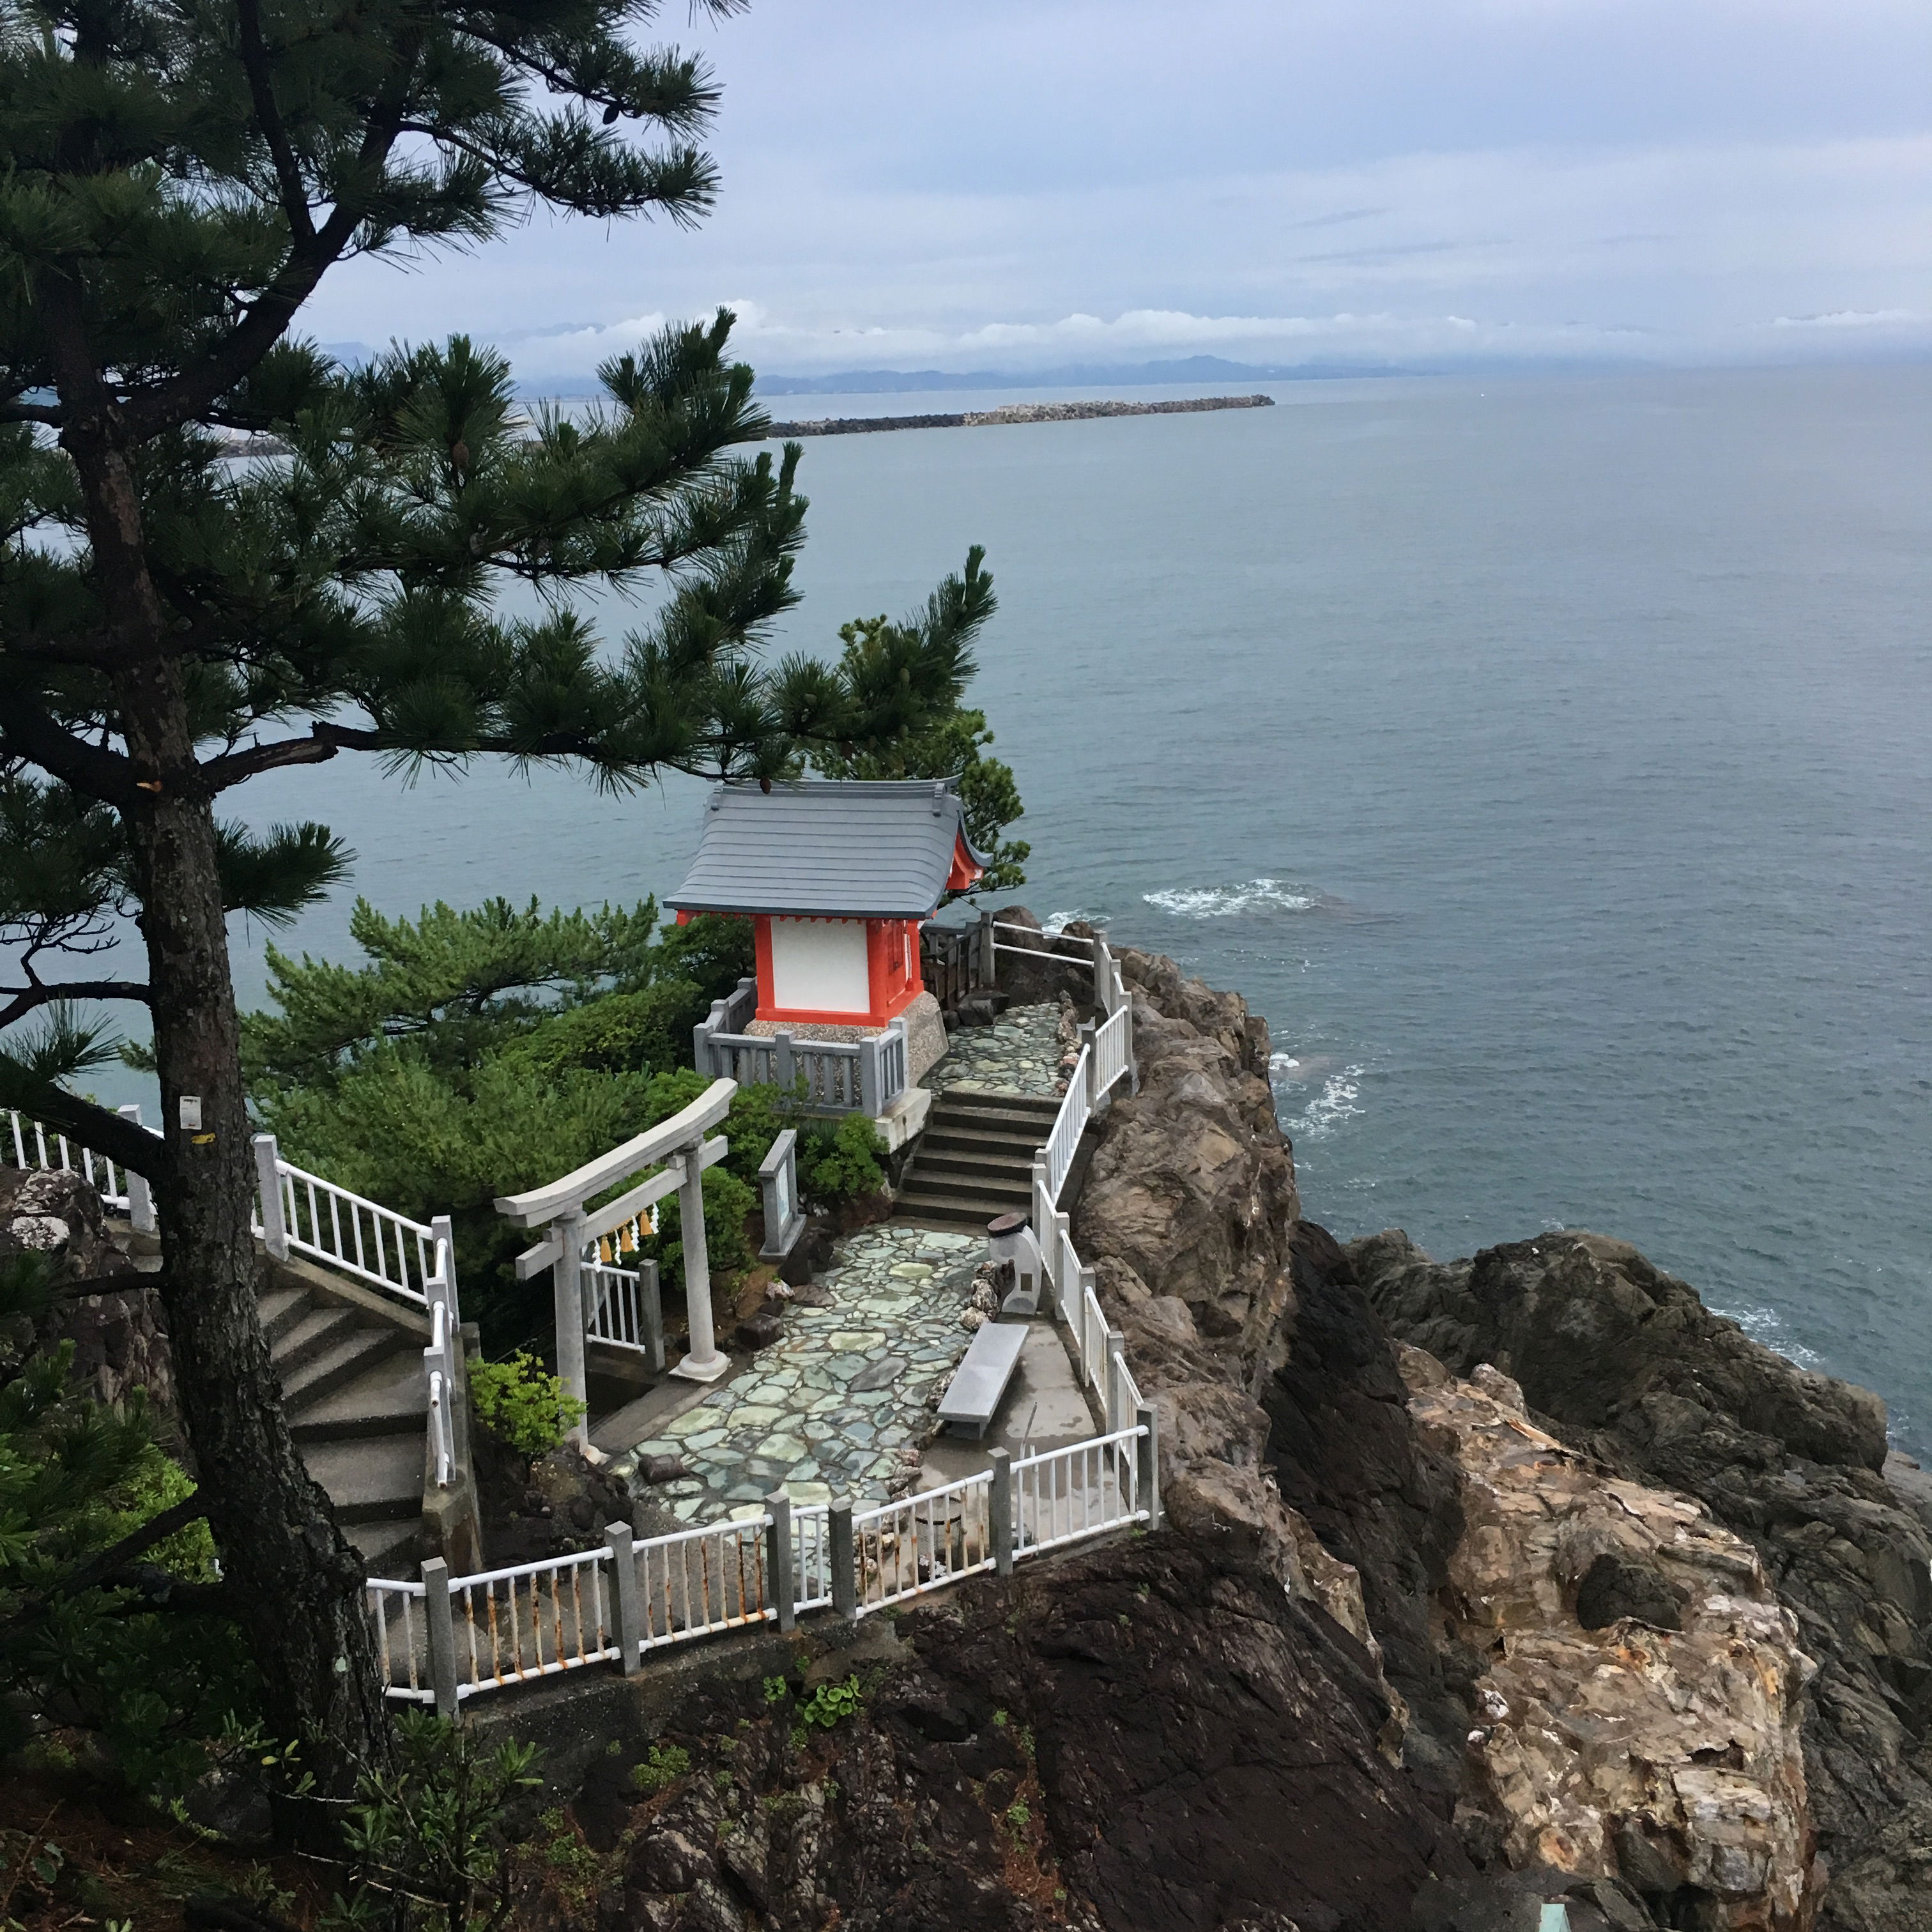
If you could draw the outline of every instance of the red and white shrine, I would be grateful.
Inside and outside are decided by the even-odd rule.
[[[942,1052],[944,1034],[920,974],[920,929],[948,892],[970,888],[983,874],[985,860],[967,838],[960,800],[950,781],[812,781],[783,785],[718,784],[708,797],[698,851],[686,879],[668,901],[682,921],[699,912],[748,916],[755,932],[758,1031],[788,1030],[804,1037],[852,1039],[879,1031],[903,1016],[910,1031],[932,1031]],[[932,1006],[931,1028],[919,1025],[923,1006]]]

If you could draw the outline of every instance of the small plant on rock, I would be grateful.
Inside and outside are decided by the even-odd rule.
[[[647,1758],[634,1766],[630,1776],[633,1788],[643,1797],[653,1796],[690,1772],[691,1762],[689,1752],[682,1746],[659,1743],[652,1744]]]
[[[545,1455],[558,1447],[585,1413],[584,1404],[566,1393],[560,1378],[548,1372],[537,1358],[520,1349],[502,1362],[474,1364],[468,1372],[472,1405],[478,1420],[517,1454],[534,1458]]]

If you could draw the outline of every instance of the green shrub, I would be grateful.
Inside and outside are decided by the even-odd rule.
[[[758,1203],[754,1190],[722,1164],[705,1172],[702,1183],[707,1256],[712,1272],[730,1274],[746,1266],[753,1256],[745,1223]],[[662,1204],[657,1242],[662,1280],[668,1283],[682,1281],[682,1251],[678,1198],[674,1194]]]
[[[472,1364],[468,1373],[472,1406],[478,1420],[514,1451],[529,1456],[540,1456],[556,1448],[585,1414],[584,1404],[566,1394],[560,1378],[546,1372],[539,1360],[526,1352],[518,1351],[503,1362]]]
[[[876,1193],[884,1184],[885,1144],[872,1122],[862,1114],[854,1114],[842,1117],[834,1130],[800,1136],[799,1173],[801,1190],[808,1202],[823,1210],[833,1210],[851,1201]]]
[[[695,981],[673,978],[638,990],[608,993],[542,1021],[529,1036],[508,1050],[511,1056],[546,1074],[574,1068],[608,1074],[662,1072],[681,1070],[691,1057],[693,1029],[707,1012],[709,1003]]]

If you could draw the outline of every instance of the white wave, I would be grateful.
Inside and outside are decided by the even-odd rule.
[[[1291,1140],[1325,1138],[1348,1120],[1360,1116],[1365,1110],[1360,1102],[1360,1082],[1364,1070],[1360,1065],[1349,1065],[1325,1077],[1321,1092],[1312,1099],[1300,1114],[1288,1124]]]
[[[1713,1306],[1712,1312],[1737,1322],[1749,1336],[1802,1368],[1816,1370],[1824,1366],[1822,1357],[1794,1338],[1784,1318],[1773,1307],[1748,1306],[1720,1307]]]
[[[1270,1076],[1284,1075],[1300,1069],[1301,1063],[1297,1057],[1284,1052],[1277,1052],[1270,1054],[1269,1066]]]
[[[1083,909],[1051,912],[1042,921],[1042,929],[1048,934],[1059,934],[1070,923],[1077,921],[1084,922],[1104,931],[1107,922],[1106,915]]]
[[[1314,908],[1317,898],[1273,878],[1258,878],[1240,884],[1202,888],[1179,888],[1144,893],[1144,902],[1160,910],[1179,916],[1199,918],[1225,917],[1264,908],[1300,912]]]

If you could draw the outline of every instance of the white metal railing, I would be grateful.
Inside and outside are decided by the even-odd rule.
[[[646,1354],[654,1367],[662,1368],[666,1360],[658,1268],[656,1261],[647,1260],[634,1270],[594,1261],[586,1264],[583,1273],[590,1311],[585,1331],[589,1339]]]
[[[424,1351],[428,1424],[438,1487],[447,1487],[452,1478],[455,1440],[453,1402],[456,1378],[456,1352],[460,1344],[454,1329],[450,1303],[440,1294],[430,1300],[431,1340]],[[442,1270],[449,1264],[446,1244],[439,1244],[439,1287],[444,1279],[453,1280],[453,1268],[446,1277]]]
[[[394,1700],[430,1702],[434,1700],[424,1605],[428,1586],[423,1582],[370,1579],[366,1586],[368,1617],[386,1694]]]
[[[1023,1460],[1012,1464],[1014,1529],[1022,1554],[1040,1552],[1146,1519],[1148,1514],[1140,1498],[1138,1446],[1144,1432],[1137,1426]]]
[[[1091,964],[1096,955],[1096,948],[1104,943],[1084,935],[1054,932],[995,920],[991,922],[996,950],[1048,959],[1058,959],[1072,964]],[[1034,942],[1028,945],[1011,945],[998,940],[998,934],[1003,932],[1020,934]],[[1088,949],[1086,956],[1060,949],[1081,946]]]
[[[832,1608],[854,1618],[987,1570],[1004,1570],[1030,1556],[1154,1518],[1149,1489],[1156,1452],[1151,1426],[1139,1424],[1015,1462],[996,1451],[993,1469],[898,1501],[855,1512],[848,1503],[783,1508],[784,1532],[770,1512],[641,1540],[614,1524],[603,1547],[468,1576],[452,1578],[440,1559],[426,1563],[420,1583],[372,1578],[367,1585],[368,1612],[386,1694],[394,1700],[433,1702],[447,1714],[474,1694],[609,1661],[632,1669],[645,1652],[771,1621],[788,1630],[796,1614]]]
[[[1107,1347],[1108,1324],[1096,1293],[1091,1271],[1082,1270],[1076,1277],[1077,1296],[1070,1298],[1077,1315],[1074,1320],[1081,1375],[1100,1400],[1104,1410],[1108,1398],[1105,1369]]]
[[[791,1514],[793,1551],[796,1582],[795,1604],[800,1612],[830,1606],[833,1598],[829,1504],[794,1506]]]
[[[80,1172],[106,1206],[127,1216],[140,1232],[153,1232],[156,1226],[152,1190],[147,1178],[51,1129],[41,1122],[11,1108],[6,1111],[14,1166],[26,1170]],[[140,1106],[131,1104],[117,1111],[134,1126],[142,1126]]]
[[[757,1517],[711,1525],[632,1544],[643,1609],[640,1649],[649,1649],[776,1618],[777,1593],[770,1570],[767,1532],[772,1519],[764,1514]]]
[[[260,1134],[254,1138],[258,1172],[259,1218],[256,1228],[272,1256],[284,1260],[292,1250],[364,1281],[418,1306],[427,1307],[439,1268],[437,1242],[449,1239],[447,1218],[427,1226],[296,1166],[280,1157],[274,1136]]]
[[[1132,1073],[1131,1014],[1124,1000],[1096,1030],[1091,1046],[1092,1063],[1090,1078],[1095,1090],[1104,1093]]]
[[[612,1635],[602,1569],[609,1552],[601,1549],[447,1581],[447,1594],[454,1618],[458,1696],[567,1671],[620,1656]]]
[[[857,1609],[862,1615],[995,1566],[990,1506],[992,1473],[988,1472],[852,1516]]]
[[[1082,1048],[1052,1128],[1040,1153],[1046,1166],[1048,1198],[1057,1205],[1091,1112],[1090,1092],[1090,1048]]]

